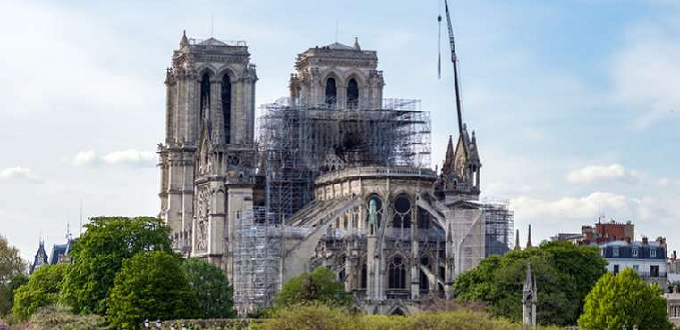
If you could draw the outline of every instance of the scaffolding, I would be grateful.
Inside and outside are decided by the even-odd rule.
[[[485,258],[494,255],[503,255],[509,251],[512,247],[514,232],[514,212],[509,209],[508,205],[508,201],[502,200],[486,200],[481,203],[481,207],[484,211],[485,217]]]
[[[249,313],[257,312],[260,307],[272,305],[275,292],[279,289],[282,236],[283,232],[282,226],[277,223],[276,218],[262,207],[258,207],[251,211],[237,215],[237,223],[235,227],[234,240],[235,247],[233,255],[233,272],[234,298],[235,308],[240,316],[245,317]]]
[[[261,155],[267,178],[267,209],[277,215],[280,221],[290,216],[313,199],[314,179],[321,173],[354,166],[395,166],[430,167],[430,113],[420,110],[420,100],[384,99],[380,109],[356,105],[342,109],[336,105],[292,105],[288,98],[281,98],[277,102],[261,106],[258,122],[258,138]]]

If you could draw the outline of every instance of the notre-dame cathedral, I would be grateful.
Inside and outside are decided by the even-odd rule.
[[[419,100],[384,99],[385,77],[378,67],[377,51],[363,50],[356,39],[352,46],[337,43],[309,48],[298,55],[289,84],[290,95],[271,104],[261,105],[256,118],[255,92],[258,78],[245,41],[193,40],[183,34],[166,75],[166,138],[158,148],[161,175],[160,216],[171,228],[174,249],[187,257],[206,259],[222,268],[234,285],[236,306],[241,315],[270,304],[275,293],[286,280],[317,267],[328,267],[353,295],[357,305],[368,313],[403,314],[419,310],[422,301],[431,297],[452,298],[451,286],[457,274],[476,266],[487,255],[504,253],[512,239],[512,214],[503,203],[480,201],[481,162],[475,133],[460,125],[455,140],[451,137],[440,170],[432,170],[430,163],[430,113],[421,110]],[[443,113],[454,113],[449,109],[437,109]]]

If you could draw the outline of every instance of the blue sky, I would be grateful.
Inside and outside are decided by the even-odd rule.
[[[77,227],[79,202],[82,198],[84,215],[155,215],[158,211],[158,172],[155,166],[155,145],[163,139],[164,105],[164,72],[185,28],[189,37],[204,38],[213,34],[217,39],[246,40],[258,69],[257,104],[267,103],[287,94],[287,85],[296,54],[310,47],[335,42],[337,21],[339,42],[351,44],[355,35],[364,49],[377,50],[386,81],[385,96],[422,99],[422,108],[432,113],[433,166],[441,163],[448,134],[455,134],[452,83],[445,24],[442,28],[443,77],[437,80],[437,17],[440,1],[227,1],[102,2],[80,1],[0,1],[0,28],[4,33],[0,48],[0,189],[0,233],[20,248],[25,259],[33,256],[41,235],[49,245],[63,241],[67,221]],[[680,156],[680,6],[675,1],[450,1],[462,78],[464,118],[470,128],[476,130],[481,152],[483,196],[510,200],[520,230],[533,223],[534,242],[559,232],[576,232],[602,214],[620,221],[633,220],[637,235],[667,236],[672,249],[680,243],[680,174],[677,170]]]

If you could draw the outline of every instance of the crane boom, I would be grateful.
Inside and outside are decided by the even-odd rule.
[[[454,74],[454,85],[456,101],[457,116],[458,122],[459,133],[462,138],[463,134],[462,113],[461,105],[458,76],[457,61],[457,57],[455,51],[455,46],[454,37],[447,0],[445,0],[445,10],[447,21],[449,37],[451,49],[451,60],[453,64]]]

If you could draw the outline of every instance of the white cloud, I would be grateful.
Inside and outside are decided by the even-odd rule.
[[[630,183],[636,183],[641,177],[641,173],[635,170],[629,170],[619,164],[614,164],[607,166],[589,166],[573,171],[568,174],[567,179],[570,183],[591,183],[599,181],[614,181]]]
[[[143,167],[155,166],[156,162],[156,155],[152,152],[140,151],[132,149],[121,151],[115,151],[99,157],[93,150],[78,152],[72,161],[72,164],[79,166],[107,165],[115,166],[116,165],[121,165]]]
[[[90,165],[97,161],[96,156],[96,155],[94,151],[90,150],[91,151],[84,151],[78,152],[74,158],[73,157],[72,163],[77,166]]]
[[[149,152],[139,151],[132,149],[128,149],[130,150],[112,152],[102,157],[103,162],[109,165],[127,165],[142,166],[155,165],[156,157],[155,153]]]
[[[31,169],[26,167],[16,166],[18,167],[12,167],[3,169],[0,173],[0,180],[22,180],[34,183],[42,183],[43,181],[32,173]]]
[[[565,197],[557,200],[549,201],[523,196],[511,200],[511,206],[519,218],[548,218],[575,218],[586,219],[593,218],[602,213],[628,217],[640,215],[642,212],[641,206],[643,202],[639,199],[633,198],[618,194],[602,192],[594,192],[587,196],[583,197]]]

